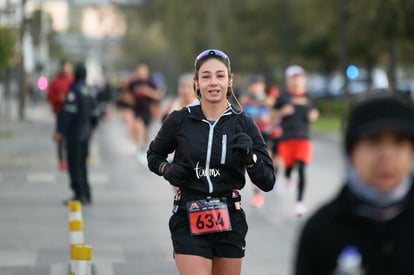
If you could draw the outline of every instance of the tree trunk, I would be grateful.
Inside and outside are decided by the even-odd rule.
[[[11,76],[11,72],[10,68],[7,68],[6,67],[4,77],[5,75],[4,82],[4,111],[5,119],[8,120],[11,118],[11,109],[10,105],[11,91],[11,84],[10,86],[11,80],[10,81]]]
[[[25,119],[26,96],[27,90],[26,79],[26,75],[24,63],[25,63],[24,56],[24,37],[26,26],[25,8],[26,2],[28,0],[22,0],[22,6],[21,4],[22,12],[22,17],[20,29],[20,38],[19,36],[20,42],[20,62],[19,66],[20,70],[19,89],[18,104],[18,113],[20,121]]]
[[[391,93],[395,93],[397,81],[396,73],[397,69],[398,59],[398,45],[397,41],[394,37],[390,42],[389,53],[390,60],[389,62],[388,73],[389,85],[389,89]]]
[[[284,24],[283,22],[282,29],[282,66],[285,70],[290,64],[290,57],[291,53],[290,49],[291,45],[291,15],[292,5],[291,0],[284,0],[283,2],[283,6],[285,17]]]
[[[349,91],[348,78],[346,74],[347,63],[348,59],[348,37],[347,32],[348,20],[348,16],[347,1],[339,1],[339,11],[340,24],[339,41],[340,47],[339,66],[344,79],[343,95],[341,117],[341,136],[344,137],[345,127],[345,122],[348,111],[347,109],[349,100]]]
[[[369,53],[366,57],[366,63],[367,77],[365,81],[366,81],[367,90],[366,91],[367,95],[371,94],[372,93],[373,85],[373,76],[374,62],[374,58]]]

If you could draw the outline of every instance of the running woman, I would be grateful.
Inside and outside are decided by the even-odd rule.
[[[240,204],[241,197],[238,190],[244,188],[246,170],[252,182],[264,191],[272,191],[275,181],[275,177],[272,162],[261,134],[252,119],[242,112],[232,107],[228,100],[233,95],[232,86],[234,76],[231,72],[229,57],[222,51],[211,49],[200,52],[195,61],[195,72],[194,81],[196,93],[200,100],[199,104],[172,112],[166,119],[157,135],[150,145],[147,154],[149,169],[167,180],[170,184],[179,188],[174,201],[173,214],[170,219],[169,224],[174,251],[175,261],[180,275],[201,275],[212,274],[241,275],[242,259],[245,254],[246,243],[245,239],[248,228],[245,214]],[[176,151],[173,162],[169,163],[166,158],[172,151]]]

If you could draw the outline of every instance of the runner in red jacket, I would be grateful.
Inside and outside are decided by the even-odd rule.
[[[64,104],[66,95],[68,91],[70,86],[73,82],[72,68],[71,64],[67,61],[63,60],[60,65],[60,71],[51,81],[47,95],[47,99],[51,106],[53,112],[57,117]],[[64,171],[67,169],[67,165],[66,161],[64,157],[64,151],[63,140],[61,140],[57,143],[58,157],[60,170]]]

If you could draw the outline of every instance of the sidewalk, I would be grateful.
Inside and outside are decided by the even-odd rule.
[[[1,124],[0,131],[4,133],[0,139],[0,219],[2,223],[0,230],[0,274],[5,275],[47,275],[61,275],[67,273],[69,260],[69,233],[67,227],[68,212],[61,202],[70,197],[67,174],[58,170],[54,144],[51,138],[53,131],[53,118],[46,105],[40,105],[28,110],[29,121],[21,122],[16,121]],[[92,163],[88,172],[94,197],[94,205],[83,208],[85,243],[93,246],[93,261],[98,275],[126,274],[173,274],[175,269],[171,254],[170,242],[167,227],[163,224],[156,230],[151,226],[141,226],[142,222],[155,225],[159,224],[160,218],[166,224],[169,214],[171,190],[165,187],[158,193],[156,184],[151,188],[150,183],[154,181],[147,168],[139,165],[133,156],[129,155],[125,145],[122,124],[112,123],[100,126],[92,142]],[[147,191],[154,194],[152,198],[148,198]],[[155,204],[145,205],[149,199]],[[162,264],[157,262],[162,259]]]
[[[0,228],[0,274],[48,274],[53,264],[64,263],[68,256],[67,210],[56,202],[68,195],[65,175],[56,170],[57,163],[51,138],[53,127],[53,117],[47,108],[34,108],[27,111],[31,119],[23,122],[15,121],[0,121],[0,219],[2,224]]]

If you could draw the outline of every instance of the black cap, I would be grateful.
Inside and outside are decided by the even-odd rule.
[[[413,105],[400,99],[400,98],[388,95],[379,97],[370,98],[360,102],[351,109],[348,119],[348,124],[345,135],[345,149],[347,154],[349,154],[358,139],[363,136],[376,133],[383,131],[396,131],[414,139],[414,109]]]

